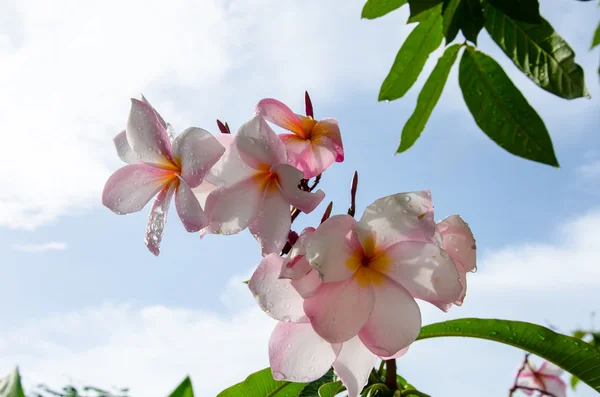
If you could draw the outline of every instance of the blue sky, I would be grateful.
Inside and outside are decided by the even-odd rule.
[[[412,112],[419,89],[435,61],[430,60],[421,78],[405,98],[391,103],[376,103],[378,90],[407,32],[406,9],[376,21],[360,20],[361,2],[246,0],[173,1],[167,5],[151,1],[61,2],[49,9],[42,0],[4,1],[0,6],[0,132],[10,148],[0,159],[0,245],[3,249],[0,296],[0,373],[18,364],[27,382],[44,382],[57,385],[67,381],[131,387],[135,396],[164,396],[189,372],[201,395],[210,396],[268,364],[266,342],[274,323],[259,310],[242,283],[260,259],[257,245],[247,231],[232,237],[189,235],[171,212],[159,259],[152,256],[142,244],[148,210],[130,216],[116,216],[100,205],[100,193],[107,176],[120,165],[110,139],[125,126],[130,97],[143,93],[178,130],[194,125],[217,132],[214,120],[219,117],[234,127],[251,117],[254,105],[263,97],[275,97],[302,113],[304,89],[311,93],[317,118],[327,116],[339,119],[347,158],[327,171],[321,185],[336,212],[346,212],[349,186],[355,168],[360,174],[357,215],[376,198],[397,192],[431,189],[437,219],[459,212],[470,224],[477,238],[479,271],[470,276],[466,304],[445,314],[423,304],[425,323],[469,316],[519,319],[557,327],[564,332],[589,324],[589,312],[599,311],[600,197],[600,84],[597,77],[598,51],[587,51],[600,11],[593,3],[559,0],[543,2],[541,11],[575,49],[593,99],[561,100],[539,89],[518,72],[483,31],[480,37],[480,49],[495,56],[547,123],[561,167],[557,169],[519,159],[503,151],[478,130],[461,97],[455,67],[441,99],[421,138],[409,152],[394,156],[402,126]],[[505,395],[523,354],[516,349],[476,340],[442,339],[418,342],[399,363],[400,373],[431,395]],[[320,218],[326,202],[311,215],[299,217],[298,228]],[[592,396],[594,392],[582,385],[576,396]]]

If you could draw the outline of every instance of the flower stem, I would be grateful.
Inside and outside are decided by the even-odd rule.
[[[398,389],[396,374],[397,372],[396,361],[395,359],[385,360],[386,364],[386,378],[385,383],[391,390],[395,390]]]

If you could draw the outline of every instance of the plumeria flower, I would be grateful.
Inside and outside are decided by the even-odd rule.
[[[461,306],[466,295],[467,283],[466,274],[476,269],[476,243],[472,231],[466,222],[458,215],[452,215],[437,223],[436,239],[439,246],[446,251],[454,261],[460,277],[460,281],[463,287],[462,291],[454,305]],[[452,304],[450,304],[444,309],[448,311]]]
[[[321,378],[332,366],[347,389],[349,397],[357,397],[362,390],[376,361],[377,357],[367,349],[357,336],[343,343],[332,344],[326,341],[315,332],[303,311],[303,299],[293,285],[293,280],[278,278],[285,268],[284,259],[275,253],[264,258],[250,280],[248,285],[263,310],[272,317],[280,321],[276,326],[269,340],[269,355],[271,371],[275,379],[296,382],[309,382]]]
[[[535,365],[526,360],[524,368],[518,375],[515,385],[528,395],[531,395],[536,391],[532,389],[538,389],[549,393],[555,397],[566,397],[566,384],[560,377],[563,372],[563,370],[554,364],[546,361],[543,362],[539,369],[535,369]],[[544,396],[544,394],[538,392],[537,396]]]
[[[186,230],[195,233],[208,225],[208,220],[201,206],[191,189],[200,185],[205,175],[223,154],[225,149],[210,133],[200,128],[192,127],[185,130],[171,142],[167,130],[168,126],[148,102],[132,99],[132,105],[125,133],[120,133],[115,139],[119,157],[130,164],[119,169],[109,178],[105,185],[102,198],[103,204],[117,214],[127,214],[139,211],[149,202],[152,197],[156,196],[150,212],[145,241],[148,248],[155,255],[159,254],[162,236],[171,199],[174,195],[177,212]]]
[[[362,343],[373,353],[381,357],[393,357],[412,343],[418,335],[421,327],[421,314],[415,298],[421,299],[442,307],[457,300],[462,290],[457,269],[449,255],[433,241],[436,226],[433,220],[433,209],[429,191],[397,194],[379,199],[369,206],[358,223],[349,215],[335,215],[320,225],[305,244],[306,259],[320,274],[323,284],[312,297],[305,296],[303,308],[317,334],[330,343],[343,343],[358,335]]]
[[[291,132],[292,133],[279,135],[286,148],[289,158],[289,163],[304,172],[304,178],[309,179],[320,174],[335,162],[343,162],[344,154],[340,131],[337,120],[332,118],[325,118],[319,121],[313,119],[312,114],[305,116],[295,114],[291,109],[281,102],[270,98],[261,100],[257,105],[255,112],[271,122]],[[310,103],[308,98],[306,103]]]
[[[312,193],[301,190],[299,185],[304,173],[289,164],[286,150],[282,142],[271,128],[261,116],[256,116],[241,126],[233,141],[222,158],[212,169],[206,180],[220,187],[208,196],[205,207],[209,220],[209,225],[204,233],[235,234],[248,227],[260,244],[263,255],[281,251],[285,244],[291,224],[290,205],[306,213],[313,211],[325,197],[322,190]]]

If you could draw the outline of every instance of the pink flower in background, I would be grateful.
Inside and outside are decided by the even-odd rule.
[[[448,253],[453,260],[458,271],[463,289],[455,304],[461,306],[466,295],[467,283],[466,274],[476,269],[476,245],[474,237],[471,230],[467,224],[459,215],[452,215],[439,222],[438,221],[436,236],[438,240],[438,244]],[[444,310],[448,310],[453,304],[449,304]]]
[[[139,211],[156,195],[151,209],[146,234],[146,245],[153,254],[158,255],[171,198],[175,195],[175,203],[178,215],[187,231],[196,232],[207,226],[208,220],[201,206],[191,189],[200,185],[205,175],[223,154],[225,149],[212,135],[203,129],[192,127],[185,130],[171,142],[167,125],[145,98],[141,101],[133,99],[126,130],[117,135],[115,143],[120,158],[129,164],[116,171],[108,180],[105,185],[102,198],[103,204],[117,214],[127,214]]]
[[[359,222],[347,215],[338,215],[332,217],[319,226],[305,245],[307,261],[320,273],[323,283],[313,296],[305,296],[303,308],[317,334],[330,343],[343,343],[358,335],[362,343],[372,352],[381,357],[393,357],[412,343],[418,335],[421,327],[421,314],[415,298],[426,300],[440,307],[456,301],[462,290],[457,269],[449,255],[433,242],[436,226],[433,220],[433,210],[429,191],[398,194],[379,199],[369,206]]]
[[[285,243],[291,224],[290,204],[307,214],[315,209],[325,196],[321,189],[314,193],[301,190],[298,186],[303,176],[303,172],[288,164],[286,149],[275,133],[261,116],[256,116],[240,127],[234,141],[220,161],[215,165],[206,179],[219,187],[208,196],[205,207],[210,222],[206,233],[235,234],[248,227],[260,244],[263,255],[281,251]]]
[[[532,395],[535,391],[534,389],[538,389],[549,393],[555,397],[566,397],[566,384],[560,377],[563,372],[563,370],[554,364],[546,361],[543,362],[539,369],[535,369],[535,365],[526,360],[523,370],[519,372],[515,384],[515,386],[528,395]],[[537,396],[544,396],[544,394],[538,392]]]
[[[326,118],[319,121],[313,119],[311,114],[307,117],[295,114],[291,109],[281,102],[274,99],[267,98],[262,100],[257,104],[255,112],[271,122],[293,133],[279,135],[287,150],[289,163],[304,172],[304,178],[309,179],[320,174],[335,162],[341,162],[345,159],[339,127],[336,119]]]

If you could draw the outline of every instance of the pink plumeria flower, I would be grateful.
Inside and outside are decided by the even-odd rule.
[[[301,170],[304,174],[304,178],[309,179],[320,174],[335,162],[343,162],[344,154],[340,131],[337,120],[330,118],[325,118],[319,121],[315,120],[311,117],[307,117],[295,114],[291,109],[281,102],[270,98],[262,100],[257,104],[255,112],[271,122],[293,133],[280,135],[288,154],[290,164]]]
[[[453,260],[458,271],[463,289],[454,305],[461,306],[466,295],[467,285],[467,273],[476,270],[476,243],[472,231],[466,222],[458,215],[452,215],[437,223],[436,239],[438,243],[450,256]],[[446,312],[453,305],[449,304],[445,309]]]
[[[566,397],[566,384],[560,377],[563,372],[563,370],[554,364],[546,361],[543,362],[539,369],[536,369],[534,364],[533,364],[526,360],[525,366],[518,376],[516,383],[517,387],[524,387],[541,390],[547,392],[556,397]],[[528,395],[532,395],[534,390],[522,389],[520,390]],[[537,393],[538,396],[545,396],[541,393]]]
[[[201,206],[191,189],[200,185],[205,175],[223,154],[225,149],[212,135],[203,129],[192,127],[185,130],[171,142],[167,130],[168,126],[149,103],[133,99],[125,133],[118,134],[115,141],[119,155],[124,161],[131,163],[117,170],[108,180],[105,185],[102,198],[103,204],[117,214],[127,214],[139,211],[149,202],[152,197],[156,196],[150,212],[145,241],[148,248],[154,255],[158,255],[171,198],[175,195],[175,203],[178,215],[187,231],[195,233],[208,225],[208,220]]]
[[[205,207],[210,221],[205,233],[232,234],[237,233],[248,227],[260,244],[263,255],[281,251],[285,244],[291,224],[290,205],[306,213],[310,213],[318,206],[325,196],[322,190],[311,193],[302,190],[298,187],[304,173],[287,163],[288,158],[284,145],[271,128],[261,116],[256,116],[241,126],[233,141],[222,158],[213,168],[206,180],[220,187],[208,196]]]
[[[433,219],[433,209],[429,191],[397,194],[379,199],[367,207],[359,223],[347,215],[337,215],[330,218],[318,227],[306,245],[306,258],[319,273],[324,283],[313,296],[306,297],[303,308],[316,332],[329,343],[342,343],[358,335],[363,344],[372,352],[381,357],[393,357],[412,343],[418,335],[421,327],[421,312],[414,298],[422,299],[440,307],[456,301],[462,290],[457,270],[450,256],[432,240],[436,229]]]
[[[303,310],[303,299],[300,294],[294,287],[292,280],[278,278],[285,270],[284,259],[274,253],[263,258],[249,282],[249,287],[263,310],[272,317],[280,321],[276,326],[269,340],[269,355],[271,371],[275,379],[296,382],[309,382],[321,378],[332,366],[347,389],[349,397],[357,397],[361,392],[376,361],[377,357],[367,349],[357,336],[343,343],[332,344],[326,341],[315,332]],[[307,283],[312,284],[316,280],[310,279]],[[302,280],[310,277],[310,271]]]

